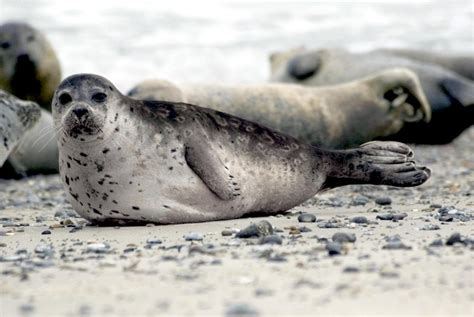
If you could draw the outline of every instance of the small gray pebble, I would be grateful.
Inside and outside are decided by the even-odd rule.
[[[273,234],[273,228],[271,224],[267,221],[266,220],[262,220],[256,224],[252,224],[238,232],[236,235],[237,238],[246,238],[261,237]]]
[[[312,222],[316,222],[316,216],[312,214],[308,213],[303,213],[298,216],[298,221],[300,222],[307,223]]]
[[[336,232],[332,237],[333,242],[341,243],[345,243],[350,242],[352,243],[356,241],[356,235],[353,233]]]
[[[259,312],[252,306],[249,305],[244,303],[235,303],[237,304],[232,304],[227,307],[225,315],[228,317],[253,317],[260,316]]]
[[[361,224],[367,224],[369,222],[367,218],[364,216],[356,216],[358,217],[353,217],[351,220],[351,222]]]
[[[185,240],[188,241],[202,241],[203,239],[203,238],[202,234],[196,232],[192,232],[184,236]]]
[[[340,255],[342,251],[342,246],[340,243],[334,242],[328,242],[326,245],[326,250],[327,250],[329,255],[332,256],[336,255]]]
[[[231,236],[233,235],[233,231],[230,229],[224,229],[221,233],[222,236]]]
[[[446,245],[450,245],[450,246],[455,244],[456,243],[464,243],[464,241],[461,236],[460,233],[453,233],[448,239],[446,242]]]
[[[439,247],[443,246],[443,242],[442,239],[437,239],[433,241],[432,241],[429,246],[434,247]]]
[[[281,245],[282,243],[282,239],[279,235],[273,234],[274,235],[265,236],[261,238],[259,243],[262,244],[276,244]]]
[[[41,233],[43,235],[50,235],[51,233],[51,231],[50,230],[46,230]]]
[[[375,203],[379,205],[389,205],[393,202],[392,201],[390,197],[380,197],[375,199]]]

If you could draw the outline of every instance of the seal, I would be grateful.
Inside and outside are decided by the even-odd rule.
[[[448,53],[423,50],[403,49],[378,49],[377,52],[396,55],[412,59],[421,62],[426,62],[439,65],[471,80],[474,80],[474,56],[461,53]]]
[[[333,49],[311,50],[298,53],[288,58],[286,63],[279,60],[280,67],[273,67],[274,71],[271,77],[271,81],[294,83],[312,86],[327,85],[342,83],[366,76],[382,70],[394,67],[406,67],[412,70],[420,77],[420,81],[431,107],[432,113],[432,118],[430,122],[418,122],[406,124],[396,135],[390,136],[390,139],[415,143],[442,144],[450,142],[467,128],[474,124],[474,82],[467,78],[447,69],[435,64],[423,62],[383,51],[373,51],[365,53],[351,53],[345,49]]]
[[[156,101],[140,101],[124,96],[106,78],[89,74],[76,74],[65,79],[57,89],[53,101],[53,118],[58,131],[60,173],[68,197],[74,209],[85,218],[97,223],[139,221],[167,224],[197,222],[236,218],[254,212],[273,214],[284,211],[299,204],[322,190],[349,184],[382,184],[398,186],[415,186],[424,183],[431,174],[427,168],[418,166],[412,161],[413,153],[406,145],[394,142],[373,142],[356,149],[325,151],[255,123],[217,111],[188,104]]]
[[[424,120],[429,121],[430,109],[417,77],[413,72],[405,69],[392,69],[349,83],[325,87],[302,87],[298,85],[267,84],[226,86],[222,85],[195,85],[191,84],[176,86],[169,82],[160,80],[151,80],[143,82],[130,91],[128,95],[135,99],[154,100],[177,102],[186,102],[207,107],[234,115],[269,127],[311,144],[329,148],[345,148],[358,145],[377,138],[389,136],[398,132],[406,123]]]
[[[61,71],[59,62],[53,49],[46,37],[39,31],[28,24],[15,22],[11,22],[0,25],[0,88],[9,92],[21,99],[35,101],[44,108],[50,110],[52,97],[56,88],[60,81],[61,77]]]
[[[40,107],[33,102],[23,101],[0,89],[0,167],[2,167],[10,153],[20,141],[24,134],[35,126],[40,118]]]

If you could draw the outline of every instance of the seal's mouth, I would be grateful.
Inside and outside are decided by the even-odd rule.
[[[28,54],[22,54],[17,57],[17,60],[15,66],[15,72],[12,78],[11,83],[12,93],[21,99],[28,100],[33,100],[40,96],[41,92],[41,83],[37,77],[37,69],[36,65],[33,61]]]

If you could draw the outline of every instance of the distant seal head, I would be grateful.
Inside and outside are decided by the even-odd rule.
[[[343,84],[320,87],[304,87],[296,85],[280,84],[226,85],[183,84],[177,85],[161,80],[148,80],[139,84],[128,93],[132,98],[146,100],[155,100],[177,102],[186,102],[207,107],[256,122],[311,144],[328,148],[346,148],[359,145],[377,138],[388,137],[400,131],[406,123],[430,120],[431,111],[416,74],[409,70],[401,68],[394,68]]]
[[[293,138],[244,119],[209,109],[182,103],[134,100],[124,96],[105,78],[89,74],[79,74],[66,78],[57,89],[53,101],[53,115],[58,134],[61,177],[71,204],[80,215],[97,223],[137,221],[164,223],[184,223],[236,218],[254,212],[273,214],[284,211],[301,203],[321,190],[354,183],[414,186],[424,183],[429,177],[430,171],[413,163],[413,152],[404,144],[393,142],[373,142],[353,150],[325,151],[300,142]]]
[[[468,74],[473,69],[474,59],[463,58],[451,59],[438,56],[411,52],[392,52],[385,50],[376,50],[365,53],[353,53],[344,49],[332,48],[328,49],[300,51],[293,54],[282,53],[282,57],[278,58],[279,63],[272,68],[271,81],[293,83],[311,86],[331,85],[351,81],[392,67],[404,67],[412,70],[420,77],[420,81],[431,107],[432,113],[432,118],[430,122],[418,122],[405,125],[397,135],[390,136],[391,139],[407,142],[435,144],[447,143],[451,141],[474,123],[474,82],[467,77],[460,75],[462,66],[466,67]],[[427,56],[428,61],[421,61],[423,56]],[[271,61],[277,59],[273,57]],[[286,62],[281,61],[286,58]]]
[[[26,132],[34,127],[39,120],[41,115],[39,106],[33,102],[23,101],[4,91],[0,90],[0,167],[2,167],[10,153],[12,152]],[[0,177],[2,176],[0,172]]]
[[[60,64],[52,47],[44,35],[39,31],[28,24],[15,22],[11,22],[0,25],[0,88],[5,90],[24,100],[31,100],[36,102],[46,109],[50,109],[52,97],[55,89],[59,83],[61,78]]]

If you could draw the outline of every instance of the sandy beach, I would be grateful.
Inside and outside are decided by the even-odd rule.
[[[0,312],[2,316],[96,316],[111,315],[134,316],[295,316],[358,315],[471,316],[474,312],[473,238],[474,202],[474,129],[470,128],[452,144],[443,146],[414,146],[417,160],[432,168],[432,178],[421,187],[404,189],[381,186],[350,186],[326,192],[283,215],[194,224],[130,227],[96,227],[77,216],[65,199],[59,176],[44,176],[15,181],[0,181]],[[238,231],[262,221],[270,222],[273,231],[261,225],[250,230],[250,238],[237,237]]]

